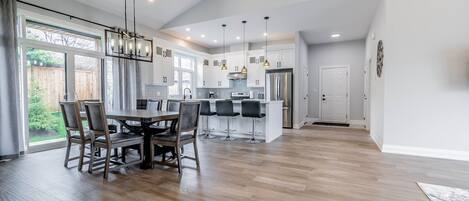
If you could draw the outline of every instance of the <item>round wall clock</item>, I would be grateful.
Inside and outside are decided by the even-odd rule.
[[[384,49],[383,42],[381,39],[378,44],[377,55],[377,73],[378,77],[381,77],[384,63]]]

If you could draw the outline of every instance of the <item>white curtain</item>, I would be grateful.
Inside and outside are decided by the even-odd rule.
[[[136,101],[138,98],[142,98],[142,86],[140,65],[139,62],[125,59],[113,58],[112,70],[113,74],[113,90],[112,95],[113,99],[112,110],[131,110],[136,108]]]
[[[19,107],[20,102],[19,85],[19,72],[17,52],[16,13],[16,0],[0,0],[0,160],[17,158],[20,154],[20,150],[24,150],[22,136],[20,126],[20,111]]]

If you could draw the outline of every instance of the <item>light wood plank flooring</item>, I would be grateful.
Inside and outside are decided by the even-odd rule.
[[[78,172],[75,168],[67,169],[63,167],[64,149],[55,150],[27,155],[16,161],[0,164],[0,200],[45,200],[49,201],[60,200],[178,200],[316,200],[333,201],[367,200],[371,201],[388,200],[427,200],[416,184],[417,181],[463,188],[469,188],[469,163],[464,162],[395,155],[381,153],[365,131],[345,128],[308,127],[301,130],[284,130],[285,135],[271,144],[252,145],[237,142],[231,143],[216,142],[212,140],[200,140],[201,171],[184,167],[184,174],[180,180],[176,169],[160,167],[152,170],[142,170],[132,167],[117,173],[112,174],[109,182],[103,181],[101,172],[91,175],[85,172]],[[192,161],[186,159],[184,166],[196,167]],[[187,155],[192,155],[192,147],[186,146]]]

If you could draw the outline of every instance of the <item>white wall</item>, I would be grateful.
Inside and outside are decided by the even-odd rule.
[[[387,36],[386,25],[386,1],[383,0],[377,11],[366,40],[366,55],[364,63],[370,59],[372,60],[369,73],[370,85],[369,98],[368,96],[370,110],[369,123],[370,135],[379,147],[382,148],[384,141],[384,90],[385,78],[387,78],[388,60],[388,51],[386,47],[388,42],[386,36]],[[379,79],[377,75],[376,67],[377,63],[377,45],[380,40],[384,40],[385,51],[384,67],[382,75]]]
[[[469,0],[453,0],[449,1],[431,0],[394,1],[387,1],[389,39],[386,43],[385,49],[390,53],[387,57],[386,66],[384,121],[385,145],[435,149],[440,150],[469,151],[469,27],[467,21],[469,17]]]
[[[415,155],[464,160],[469,160],[469,39],[469,27],[466,19],[469,19],[469,0],[453,0],[449,1],[433,0],[415,0],[411,1],[395,0],[384,0],[378,11],[370,31],[367,41],[367,58],[373,58],[371,77],[371,135],[382,148],[383,152]],[[384,69],[382,78],[376,78],[376,45],[379,40],[384,40]],[[377,39],[372,39],[373,34]]]
[[[319,118],[319,99],[320,93],[319,85],[320,67],[323,66],[350,65],[350,116],[351,120],[363,121],[363,86],[364,81],[363,74],[363,70],[365,54],[365,40],[355,40],[351,41],[313,45],[308,46],[309,52],[309,70],[311,74],[309,80],[309,87],[310,85],[309,93],[310,95],[308,117],[315,119]]]
[[[294,98],[293,102],[293,120],[294,128],[301,128],[307,120],[308,102],[308,76],[309,72],[308,65],[308,47],[304,38],[300,32],[297,32],[295,39],[295,63],[296,65],[294,69],[294,85],[293,94]]]

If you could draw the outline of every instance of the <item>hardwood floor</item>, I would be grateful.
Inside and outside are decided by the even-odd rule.
[[[110,174],[110,182],[102,180],[102,170],[92,176],[86,172],[78,172],[76,167],[69,169],[63,168],[64,149],[50,151],[28,155],[16,161],[0,164],[0,200],[84,200],[88,201],[95,200],[292,200],[322,200],[326,201],[339,200],[368,200],[372,201],[387,200],[427,200],[416,184],[415,181],[465,188],[469,188],[469,162],[464,162],[395,155],[381,153],[365,131],[355,129],[318,127],[314,126],[299,130],[284,130],[284,136],[271,144],[254,145],[234,142],[230,144],[208,140],[199,140],[199,151],[201,159],[201,172],[191,168],[183,168],[184,175],[179,180],[177,169],[161,167],[151,170],[141,170],[135,166],[121,171],[121,174]],[[187,159],[182,163],[186,166],[195,167],[195,163]],[[186,147],[187,154],[191,155],[192,147]]]

